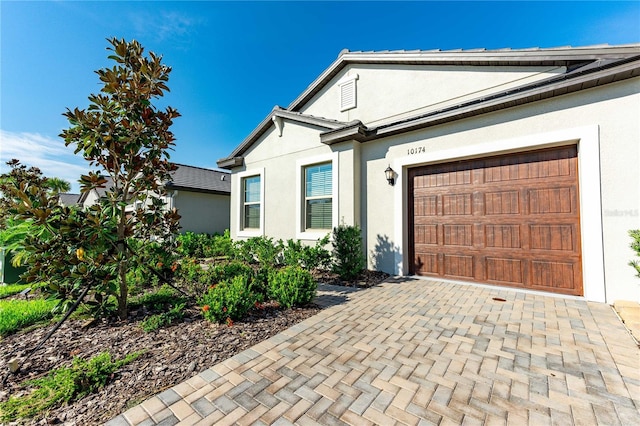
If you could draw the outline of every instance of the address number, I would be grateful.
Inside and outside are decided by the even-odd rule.
[[[423,145],[418,147],[416,147],[407,149],[407,154],[410,155],[414,155],[423,153],[427,152],[426,151]]]

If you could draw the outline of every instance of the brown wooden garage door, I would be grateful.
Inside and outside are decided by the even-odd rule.
[[[578,198],[577,155],[576,146],[547,150],[421,167],[409,170],[409,201],[411,273],[415,274],[495,284],[582,296],[582,284]]]

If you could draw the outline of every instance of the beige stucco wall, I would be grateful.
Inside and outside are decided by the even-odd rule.
[[[480,98],[518,86],[545,79],[565,71],[565,67],[505,67],[398,65],[367,65],[359,64],[347,66],[309,102],[301,109],[303,113],[347,122],[357,119],[368,125],[379,125],[390,120],[397,120],[407,116],[440,109],[474,99]],[[357,76],[357,104],[356,108],[341,112],[339,107],[340,89],[338,83],[344,76]]]
[[[640,227],[640,78],[629,80],[385,139],[360,144],[349,142],[328,146],[319,143],[319,135],[324,129],[285,120],[282,137],[273,126],[245,155],[245,165],[234,170],[232,178],[231,231],[234,238],[238,237],[241,192],[237,172],[262,172],[265,188],[263,204],[265,223],[260,235],[284,239],[297,238],[301,220],[297,206],[300,202],[298,164],[308,158],[338,158],[338,199],[334,201],[340,221],[362,225],[369,266],[392,273],[402,274],[408,271],[404,254],[407,250],[405,171],[416,165],[534,149],[555,145],[578,144],[579,152],[583,261],[585,268],[585,297],[590,300],[613,302],[618,299],[640,300],[640,281],[627,263],[633,258],[627,230]],[[308,114],[346,121],[359,119],[365,123],[425,105],[433,105],[449,97],[468,99],[499,89],[548,76],[535,69],[513,74],[504,69],[494,72],[483,72],[477,79],[469,78],[470,69],[462,70],[451,80],[433,70],[424,70],[430,77],[421,79],[410,70],[406,75],[397,70],[385,71],[370,67],[352,67],[343,71],[302,110]],[[358,108],[342,113],[338,111],[337,81],[346,73],[358,73]],[[399,173],[397,186],[387,185],[383,171],[389,164]],[[426,151],[422,154],[412,154],[410,149],[421,147]]]
[[[581,206],[581,216],[599,216],[602,224],[605,288],[601,297],[597,288],[585,288],[585,292],[598,295],[594,299],[611,302],[618,299],[640,300],[640,281],[627,263],[635,256],[629,247],[628,230],[640,227],[640,122],[640,78],[615,84],[466,120],[385,140],[364,144],[362,150],[364,198],[362,216],[366,218],[365,231],[370,264],[381,263],[379,267],[390,272],[403,273],[403,264],[398,265],[399,256],[374,257],[378,248],[392,247],[396,254],[406,252],[406,228],[403,228],[407,197],[402,186],[390,187],[380,180],[388,164],[400,164],[393,168],[401,172],[411,166],[433,162],[434,153],[438,153],[438,162],[467,158],[470,152],[475,156],[482,156],[482,152],[492,153],[497,146],[507,153],[509,146],[519,147],[512,150],[535,149],[536,143],[577,143],[580,150],[579,156],[590,147],[580,145],[592,142],[578,140],[585,132],[579,128],[594,129],[597,161],[594,170],[580,170],[582,180],[597,172],[598,163],[601,175],[601,189],[593,185],[584,186],[581,180],[580,197],[589,201]],[[594,247],[584,245],[590,233],[597,232],[593,227],[582,226],[583,241],[583,261]],[[407,150],[416,147],[425,147],[425,155],[410,155]],[[600,211],[593,213],[595,198],[601,202]],[[579,162],[582,167],[594,165],[593,160]],[[394,204],[394,209],[379,208]],[[483,148],[474,151],[473,145]],[[553,134],[559,135],[554,142]]]
[[[192,231],[196,233],[221,234],[229,228],[230,223],[229,219],[230,201],[230,196],[214,194],[183,191],[177,191],[173,198],[173,206],[178,209],[178,213],[182,216],[180,220],[180,232]]]

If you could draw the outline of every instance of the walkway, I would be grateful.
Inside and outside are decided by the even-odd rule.
[[[111,420],[107,425],[240,424],[361,425],[426,424],[488,424],[541,425],[546,424],[621,425],[640,424],[640,350],[609,305],[580,300],[447,282],[408,279],[389,282],[365,291],[339,291],[319,296],[318,301],[332,305],[315,316],[167,390]]]

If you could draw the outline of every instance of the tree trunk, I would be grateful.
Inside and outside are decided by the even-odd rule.
[[[120,215],[117,232],[118,232],[118,238],[119,242],[117,247],[119,260],[118,269],[119,293],[117,297],[118,305],[118,317],[122,320],[126,320],[128,316],[128,308],[127,304],[128,288],[126,275],[127,273],[127,258],[126,247],[124,243],[126,220],[125,208],[120,206]]]

